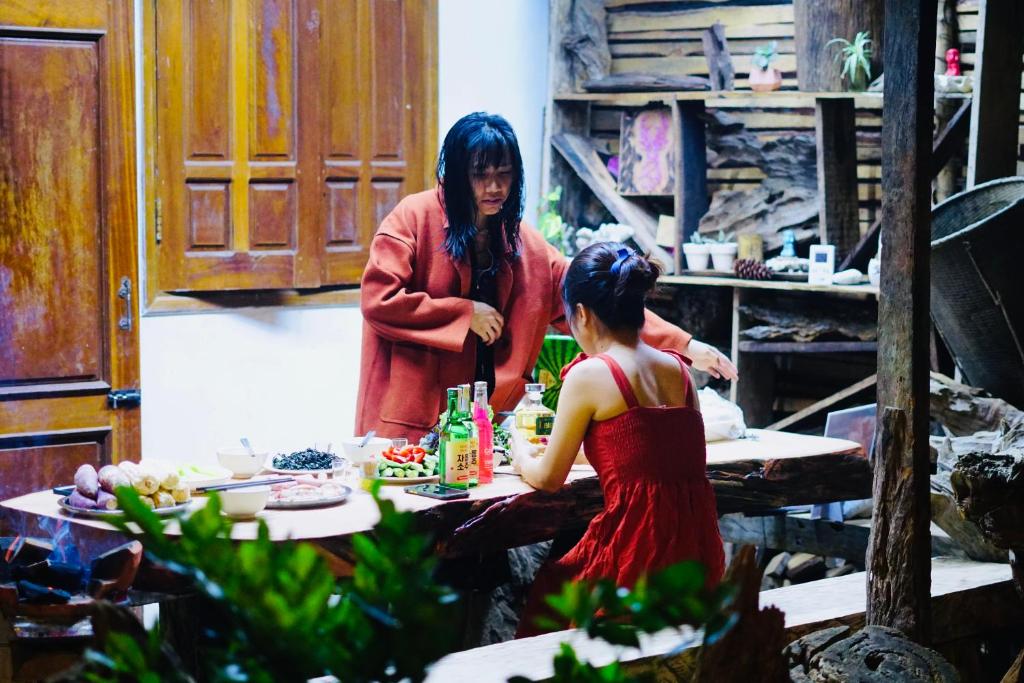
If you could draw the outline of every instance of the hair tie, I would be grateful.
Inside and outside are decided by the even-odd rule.
[[[617,277],[623,263],[636,253],[631,250],[626,248],[620,248],[618,251],[618,257],[612,265],[609,272],[615,277]]]

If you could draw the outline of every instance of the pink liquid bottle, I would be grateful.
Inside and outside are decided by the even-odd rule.
[[[493,426],[490,419],[488,409],[487,382],[474,382],[473,418],[479,438],[479,467],[478,480],[479,484],[491,483],[493,479],[493,461],[494,457],[493,444]]]

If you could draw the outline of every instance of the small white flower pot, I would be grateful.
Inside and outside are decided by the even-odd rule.
[[[738,246],[734,241],[733,243],[713,243],[708,245],[714,270],[724,272],[732,272],[734,262],[737,254]]]
[[[710,249],[710,245],[705,243],[695,243],[687,242],[683,244],[683,249],[688,270],[707,270],[709,261]]]

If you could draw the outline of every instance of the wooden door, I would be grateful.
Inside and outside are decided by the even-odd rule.
[[[158,289],[169,291],[311,288],[359,282],[375,227],[405,193],[423,188],[432,135],[423,109],[434,105],[426,72],[433,54],[432,3],[421,0],[155,0],[156,166]]]
[[[133,22],[131,0],[0,0],[0,499],[69,481],[81,462],[99,464],[123,457],[139,456],[139,408],[110,408],[107,400],[111,389],[139,389],[134,124],[131,47]]]

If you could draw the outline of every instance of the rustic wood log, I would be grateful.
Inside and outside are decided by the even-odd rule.
[[[776,607],[759,608],[759,594],[762,575],[756,561],[753,546],[744,546],[729,568],[727,580],[737,585],[739,589],[735,604],[739,618],[736,624],[717,641],[702,650],[694,682],[711,682],[728,680],[755,680],[767,683],[781,683],[788,680],[782,649],[786,643],[784,614]]]
[[[805,91],[843,91],[849,89],[849,82],[840,79],[840,69],[834,58],[838,45],[826,45],[830,40],[838,37],[853,41],[855,34],[860,31],[869,31],[872,42],[871,78],[876,78],[882,73],[883,53],[888,54],[888,44],[883,42],[887,29],[885,24],[888,18],[883,11],[883,0],[866,0],[859,2],[821,2],[817,0],[795,0],[793,4],[798,87]],[[890,57],[890,61],[886,64],[891,72],[893,64],[898,63]],[[934,31],[933,14],[929,14],[928,21]],[[929,45],[929,60],[934,47]],[[931,73],[930,60],[927,73]]]
[[[127,592],[135,578],[142,559],[143,547],[139,541],[132,541],[126,544],[110,550],[100,555],[91,562],[89,592],[91,596],[98,599],[110,594]]]
[[[817,556],[838,557],[863,565],[866,554],[869,529],[865,526],[845,524],[826,520],[800,518],[782,514],[755,516],[736,514],[720,516],[719,527],[723,541],[742,545],[747,544],[778,550],[807,552]],[[785,578],[785,568],[776,577]],[[766,575],[771,574],[766,567]]]
[[[959,512],[950,482],[949,472],[940,472],[931,476],[931,492],[930,496],[932,521],[948,534],[953,541],[973,560],[987,562],[1007,562],[1007,551],[997,547],[984,535],[979,527],[972,521],[963,517]]]
[[[878,363],[879,447],[874,451],[873,522],[870,546],[867,623],[896,628],[920,643],[930,639],[930,519],[927,385],[928,381],[930,205],[933,79],[931,64],[935,38],[935,0],[885,0],[885,52],[887,59],[882,136],[882,219],[884,244],[881,289],[887,294],[879,299],[879,342]]]
[[[724,26],[717,21],[709,28],[704,30],[702,34],[702,41],[703,49],[708,65],[712,90],[719,91],[729,91],[734,89],[734,70],[726,40]]]
[[[983,390],[965,385],[938,373],[930,373],[930,415],[955,436],[967,436],[977,432],[998,430],[1004,422],[1010,427],[1024,423],[1024,412],[1001,399],[992,397]]]
[[[598,156],[592,144],[587,138],[569,133],[560,133],[552,136],[552,144],[595,195],[600,199],[619,222],[629,225],[634,229],[634,240],[645,250],[661,263],[667,272],[673,272],[674,259],[656,243],[657,221],[651,214],[635,202],[621,196],[616,192],[614,180]]]
[[[573,91],[580,91],[584,82],[603,78],[611,72],[611,55],[608,47],[606,21],[606,13],[603,0],[572,0],[569,12],[569,27],[563,34],[559,43],[564,52],[570,75],[570,83]]]
[[[752,190],[719,191],[714,194],[708,211],[700,221],[699,230],[701,234],[714,235],[721,231],[736,235],[752,233],[762,235],[765,252],[778,251],[782,245],[781,231],[793,230],[798,242],[807,242],[817,237],[818,202],[816,191],[797,186],[780,188],[770,187],[766,181]]]
[[[853,635],[847,635],[850,627],[837,627],[804,637],[786,648],[791,666],[790,675],[793,682],[838,683],[854,680],[866,683],[898,681],[929,683],[958,683],[960,679],[956,671],[941,655],[910,640],[897,630],[879,626],[868,626]]]
[[[583,86],[586,91],[614,93],[619,92],[689,91],[702,91],[710,89],[710,81],[706,78],[695,76],[674,76],[657,74],[630,72],[624,72],[586,81]]]
[[[805,300],[780,299],[772,303],[748,303],[740,305],[740,312],[745,316],[763,324],[745,328],[740,332],[743,338],[760,341],[775,340],[789,340],[799,342],[809,342],[825,339],[829,340],[848,339],[871,342],[877,338],[877,325],[875,319],[875,306],[871,303],[845,302],[841,311],[836,311],[834,303],[829,307],[820,303],[809,303]]]
[[[748,131],[742,121],[722,110],[713,109],[706,112],[704,116],[707,130],[708,162],[711,168],[726,168],[736,166],[756,166],[769,178],[779,179],[809,189],[817,190],[816,162],[816,142],[814,136],[803,134],[784,135],[774,140],[764,141],[758,136]]]
[[[976,523],[983,532],[999,547],[1010,549],[1024,549],[1024,451],[991,454],[983,453],[967,453],[959,459],[950,477],[952,491],[964,515]]]

